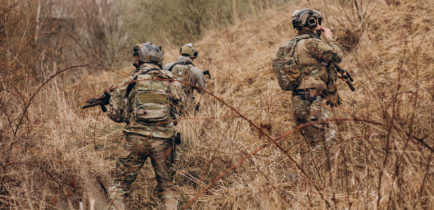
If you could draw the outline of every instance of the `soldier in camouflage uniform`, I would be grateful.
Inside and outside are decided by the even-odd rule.
[[[292,23],[294,28],[298,30],[298,34],[288,42],[283,44],[278,51],[273,61],[273,68],[278,78],[279,84],[283,90],[292,91],[292,101],[296,123],[298,125],[312,122],[321,121],[329,117],[326,109],[321,106],[325,98],[328,105],[335,106],[340,104],[340,99],[337,93],[335,82],[337,78],[337,72],[333,69],[331,64],[341,62],[342,57],[341,50],[337,46],[330,30],[321,27],[322,16],[319,12],[313,9],[308,8],[301,10],[296,10],[292,16]],[[329,123],[321,123],[301,128],[301,133],[307,140],[310,146],[315,146],[319,141],[326,140],[335,140],[335,131],[330,127]],[[321,40],[321,33],[326,41]]]
[[[177,201],[173,190],[172,175],[170,170],[175,149],[174,139],[175,133],[175,127],[172,121],[177,118],[182,108],[183,89],[180,83],[173,81],[171,72],[161,70],[161,66],[163,58],[163,53],[160,47],[148,42],[146,43],[137,45],[134,49],[135,63],[136,69],[126,81],[118,88],[111,92],[109,104],[108,117],[117,122],[122,122],[127,123],[123,131],[126,138],[125,149],[130,153],[125,157],[121,157],[117,160],[114,184],[109,190],[111,199],[113,203],[113,207],[117,209],[124,209],[124,199],[130,192],[130,186],[135,180],[146,159],[150,157],[155,173],[159,195],[163,202],[163,208],[168,209],[177,209]]]
[[[202,91],[198,88],[206,89],[207,86],[203,71],[198,68],[193,64],[193,60],[197,58],[198,52],[195,47],[192,43],[184,44],[180,49],[180,54],[182,55],[178,58],[177,62],[171,63],[164,65],[163,69],[170,71],[174,74],[175,78],[188,84],[183,84],[183,88],[185,93],[187,97],[187,109],[190,111],[191,108],[193,108],[194,97],[193,92],[195,90],[200,93]],[[193,87],[195,86],[200,88]]]

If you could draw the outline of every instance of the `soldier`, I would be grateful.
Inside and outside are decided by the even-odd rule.
[[[203,71],[202,71],[193,64],[193,60],[198,56],[198,52],[195,47],[192,43],[184,44],[180,49],[180,54],[182,55],[178,58],[177,62],[171,63],[164,65],[163,69],[170,71],[174,74],[175,78],[188,84],[183,85],[184,91],[187,97],[188,104],[189,104],[187,109],[190,110],[193,106],[194,97],[193,93],[194,89],[199,93],[202,91],[194,86],[204,89],[206,89],[206,82]]]
[[[292,91],[292,101],[295,120],[297,125],[324,120],[328,117],[328,111],[320,106],[325,98],[329,106],[335,106],[340,104],[340,100],[335,83],[337,77],[337,73],[332,64],[341,62],[342,54],[340,49],[336,44],[330,29],[321,27],[322,15],[316,10],[307,8],[302,10],[296,10],[292,16],[292,25],[299,33],[288,42],[283,44],[278,51],[273,61],[273,69],[277,75],[279,84],[284,91]],[[315,146],[320,141],[327,140],[335,140],[334,131],[328,123],[322,123],[300,128],[301,134],[307,139],[310,146]],[[321,35],[324,37],[325,41],[321,41]]]
[[[157,190],[163,203],[163,208],[168,209],[177,209],[177,201],[173,190],[172,175],[170,170],[175,149],[174,141],[175,133],[175,127],[172,120],[177,119],[179,112],[182,107],[183,90],[180,83],[173,81],[171,72],[161,70],[163,55],[161,47],[148,42],[134,46],[134,53],[136,70],[132,74],[130,78],[121,86],[110,93],[111,95],[109,102],[108,117],[119,123],[124,122],[126,125],[123,130],[126,140],[125,148],[129,154],[125,157],[121,157],[117,160],[114,182],[109,191],[114,209],[124,209],[124,198],[130,194],[130,186],[135,180],[146,159],[150,157],[154,170],[157,183]]]

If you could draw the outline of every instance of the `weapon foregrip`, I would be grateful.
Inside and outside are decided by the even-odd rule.
[[[351,76],[347,70],[346,73],[351,82],[353,82],[354,81],[352,77]]]
[[[203,75],[210,77],[208,78],[211,79],[211,75],[209,70],[205,70],[204,72],[203,70]]]
[[[107,111],[107,107],[106,109],[105,105],[100,104],[101,109],[104,113],[105,112]]]

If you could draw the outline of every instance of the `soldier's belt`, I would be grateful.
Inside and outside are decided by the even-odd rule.
[[[316,100],[317,98],[317,96],[311,96],[310,93],[309,89],[294,89],[293,91],[293,95],[296,96],[302,96],[300,97],[304,100],[307,100],[312,102]]]

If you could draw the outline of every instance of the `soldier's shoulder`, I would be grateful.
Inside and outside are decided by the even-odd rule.
[[[325,47],[322,45],[328,45],[325,42],[318,38],[314,37],[309,37],[311,38],[307,38],[301,41],[305,44],[304,45],[309,49],[310,48],[320,48]]]
[[[173,74],[170,70],[169,72],[168,70],[163,68],[160,72],[161,72],[162,75],[168,77],[173,78]]]
[[[286,41],[283,43],[282,44],[280,48],[282,49],[291,48],[297,41],[309,39],[313,38],[313,37],[305,35],[301,35],[293,37],[290,40]]]
[[[169,70],[172,66],[173,64],[174,66],[175,62],[170,62],[172,63],[168,63],[163,66],[163,70]]]
[[[280,49],[282,49],[286,48],[291,47],[292,43],[293,45],[294,39],[289,39],[291,40],[286,41],[281,44]]]
[[[193,65],[190,69],[192,73],[197,74],[202,74],[202,70],[201,70],[198,68],[194,66]]]

